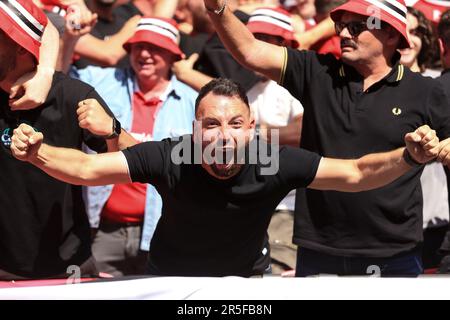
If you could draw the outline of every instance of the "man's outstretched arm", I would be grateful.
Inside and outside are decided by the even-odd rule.
[[[129,176],[127,161],[122,152],[116,152],[103,154],[89,155],[77,150],[64,148],[53,147],[42,143],[43,137],[42,133],[35,132],[33,128],[25,124],[21,124],[14,132],[12,139],[11,150],[13,154],[17,159],[30,162],[51,176],[70,184],[91,186],[124,183],[132,182]]]
[[[436,158],[439,152],[439,141],[434,130],[432,130],[427,126],[422,126],[414,132],[408,133],[405,137],[406,148],[400,148],[394,151],[367,155],[355,160],[344,160],[325,158],[322,159],[314,181],[310,184],[309,188],[323,190],[333,190],[347,192],[359,192],[378,188],[386,185],[396,180],[412,168],[411,161],[420,164],[424,164]],[[411,160],[409,164],[405,159],[405,152],[409,153]]]
[[[262,41],[257,40],[244,24],[234,15],[230,9],[226,6],[222,14],[218,15],[209,11],[209,15],[220,38],[228,50],[240,64],[250,69],[258,72],[277,82],[279,81],[282,70],[286,62],[285,49]],[[226,2],[226,0],[204,0],[206,8],[210,10],[216,10],[221,8]]]

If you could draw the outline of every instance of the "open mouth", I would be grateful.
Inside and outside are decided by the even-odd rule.
[[[216,165],[217,164],[227,166],[230,164],[234,163],[236,155],[235,154],[236,150],[232,147],[217,147],[214,151],[214,156]]]

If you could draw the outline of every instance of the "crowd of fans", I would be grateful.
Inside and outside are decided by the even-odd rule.
[[[344,86],[337,81],[356,72],[342,65],[332,74],[348,43],[342,40],[368,31],[339,11],[347,0],[239,0],[217,1],[218,7],[208,7],[215,1],[191,0],[20,0],[18,6],[31,1],[44,12],[50,22],[59,32],[59,46],[55,76],[46,103],[56,110],[58,104],[69,105],[59,111],[74,116],[48,115],[46,125],[54,127],[48,142],[56,144],[71,140],[64,147],[82,149],[90,153],[119,150],[140,143],[178,137],[192,133],[198,92],[215,78],[229,78],[245,90],[260,139],[271,141],[275,128],[280,145],[300,146],[328,157],[349,158],[392,149],[403,136],[393,138],[387,134],[395,124],[381,122],[386,118],[373,116],[374,126],[385,127],[386,135],[375,138],[356,120],[341,121],[324,105],[312,111],[315,100],[311,92],[320,96],[320,85],[308,80],[316,76],[331,76],[333,89],[328,90],[328,82],[323,79],[323,88],[331,98],[322,102],[332,104],[346,95],[345,90],[330,94],[334,88]],[[317,194],[291,191],[276,207],[253,269],[257,274],[295,275],[311,275],[319,273],[361,274],[357,271],[313,267],[308,261],[337,266],[337,258],[367,258],[383,270],[384,258],[407,258],[411,252],[420,260],[420,271],[409,274],[450,272],[449,194],[447,167],[438,161],[427,164],[419,173],[421,186],[410,190],[405,184],[413,180],[412,174],[399,182],[397,188],[368,195],[367,211],[359,210],[364,201],[349,197],[341,201],[332,192]],[[0,201],[12,202],[0,205],[0,280],[53,277],[62,277],[68,265],[79,265],[85,275],[108,275],[116,277],[148,273],[147,256],[152,254],[151,242],[161,216],[163,201],[153,185],[136,182],[79,189],[64,189],[61,184],[34,184],[35,191],[29,194],[20,189],[21,184],[14,184],[13,191],[8,188],[13,177],[2,173]],[[407,73],[407,80],[417,75],[406,72],[404,68],[442,84],[442,96],[450,95],[450,82],[447,71],[450,67],[450,8],[450,0],[408,0],[407,4],[405,38],[409,45],[394,45],[392,72],[390,85],[374,82],[373,87],[394,86]],[[282,71],[274,75],[265,51],[251,50],[239,42],[247,36],[220,9],[231,12],[257,40],[285,49]],[[428,124],[445,138],[447,133],[444,116],[431,107],[439,98],[423,93],[425,103],[430,105],[416,125]],[[1,112],[0,119],[31,120],[41,104]],[[362,154],[349,148],[344,155],[334,151],[333,144],[342,149],[344,139],[369,145]],[[63,197],[62,192],[78,201],[75,205],[66,200],[59,203],[65,212],[60,218],[46,197]],[[373,0],[382,3],[379,8],[392,7],[401,13],[402,0]],[[405,104],[388,107],[396,117],[407,111],[406,99]],[[338,212],[353,211],[344,218],[325,214],[334,208]],[[14,127],[6,120],[5,128],[1,127],[2,141]],[[0,1],[0,9],[8,11],[17,1]],[[16,206],[24,206],[24,215],[10,220],[8,216],[15,215]],[[5,19],[2,25],[3,38],[12,34]],[[307,70],[304,76],[292,68],[294,61]],[[339,130],[320,120],[313,124],[317,117],[336,122]],[[390,143],[385,150],[372,139],[384,139]],[[32,185],[36,175],[27,169],[21,174],[28,175]],[[413,215],[424,219],[419,232]],[[404,198],[415,198],[414,203],[395,203]],[[352,215],[367,215],[367,224],[363,219],[353,220]],[[324,56],[301,56],[302,52],[315,52]],[[380,214],[393,216],[376,218],[380,207],[388,208]],[[407,238],[410,228],[421,234]],[[9,93],[8,105],[18,104]],[[351,0],[355,9],[364,0]],[[12,193],[20,193],[22,198],[10,198]],[[363,93],[373,89],[364,83]],[[329,137],[342,129],[345,134]],[[44,55],[35,57],[43,65]],[[404,214],[396,211],[398,207],[406,209]],[[85,84],[63,77],[62,73]],[[381,25],[387,22],[381,12]],[[13,164],[5,170],[18,170]],[[410,87],[420,90],[418,82]],[[22,226],[17,230],[12,221]],[[4,154],[0,162],[7,162]],[[353,202],[354,208],[345,207]]]

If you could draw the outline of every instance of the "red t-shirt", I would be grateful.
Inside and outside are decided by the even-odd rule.
[[[450,1],[440,0],[420,0],[414,4],[413,7],[421,11],[426,17],[428,19],[434,23],[435,27],[439,23],[441,16],[444,12],[450,9]]]
[[[140,183],[130,183],[128,184],[120,184],[114,185],[111,196],[106,203],[103,209],[102,218],[103,219],[117,223],[143,223],[145,208],[147,185]],[[162,105],[162,101],[157,98],[153,98],[147,101],[141,92],[136,91],[133,96],[133,120],[130,134],[140,142],[152,141],[152,136],[154,123],[158,110]]]

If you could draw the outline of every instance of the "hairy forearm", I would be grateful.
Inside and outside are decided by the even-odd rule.
[[[401,148],[390,152],[373,154],[366,155],[355,161],[355,165],[359,173],[358,178],[355,184],[356,190],[351,191],[363,191],[378,188],[386,185],[394,181],[411,169],[411,167],[404,161],[403,156],[405,148]]]

